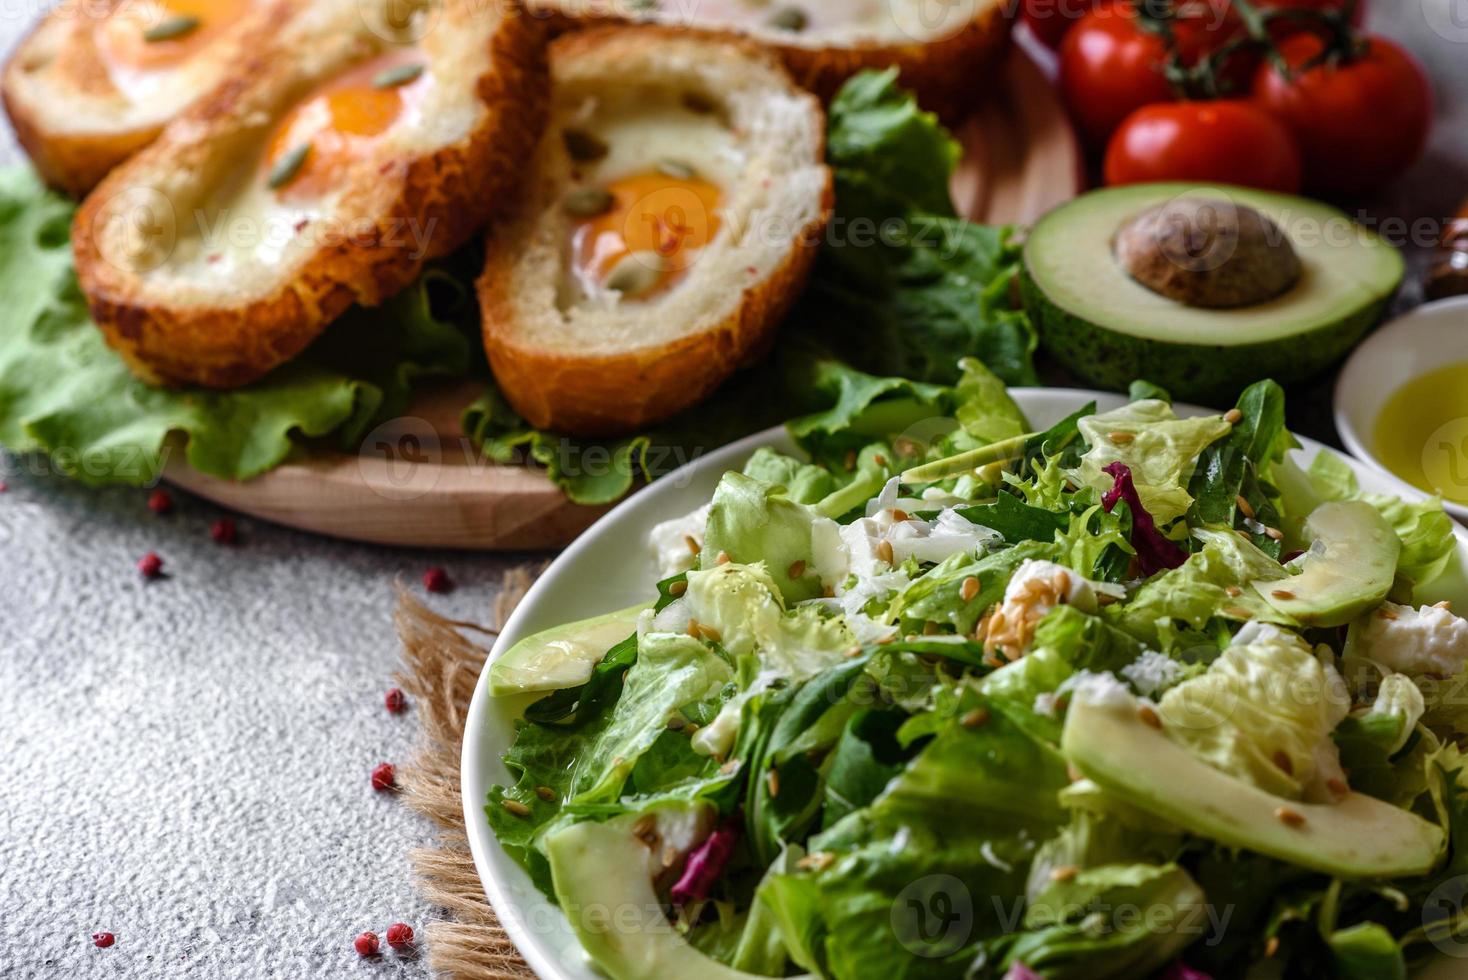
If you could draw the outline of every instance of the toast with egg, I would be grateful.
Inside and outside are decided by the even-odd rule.
[[[498,384],[515,410],[536,427],[589,436],[618,435],[664,419],[706,397],[735,370],[767,352],[779,322],[804,287],[833,204],[831,175],[824,162],[824,114],[816,99],[795,85],[776,58],[749,42],[657,27],[612,27],[564,35],[550,47],[553,90],[550,124],[529,171],[535,175],[519,213],[489,232],[485,270],[478,284],[486,347]]]
[[[48,12],[12,53],[0,78],[0,93],[18,139],[45,182],[77,198],[91,190],[109,171],[155,139],[163,126],[222,82],[242,52],[252,50],[289,19],[303,0],[169,0],[151,5],[128,0],[95,0],[85,3],[61,3]]]
[[[96,323],[139,378],[154,383],[230,388],[247,384],[295,356],[351,304],[377,305],[414,281],[425,262],[460,247],[509,197],[545,123],[548,84],[541,27],[512,1],[448,0],[417,5],[404,17],[404,0],[331,0],[313,4],[233,71],[227,83],[167,127],[158,140],[110,174],[77,212],[72,237],[78,276]]]
[[[610,21],[648,23],[739,34],[778,51],[795,80],[828,102],[850,76],[864,70],[898,67],[902,85],[914,93],[922,105],[951,121],[962,117],[972,106],[1008,48],[1014,4],[997,0],[822,0],[526,0],[532,12],[547,17],[558,31]]]

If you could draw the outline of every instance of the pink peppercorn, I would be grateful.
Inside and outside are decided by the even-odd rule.
[[[377,954],[379,950],[379,940],[376,934],[369,930],[358,935],[354,941],[354,948],[361,957],[368,957]]]
[[[163,559],[155,553],[149,552],[137,561],[137,568],[144,578],[151,580],[159,578],[162,574],[164,563]]]
[[[371,784],[374,790],[382,792],[391,790],[395,788],[395,767],[389,763],[381,763],[372,770],[371,777]]]
[[[400,714],[406,710],[407,702],[403,691],[398,688],[392,688],[386,692],[384,699],[385,706],[388,711],[393,714]]]
[[[440,567],[434,567],[427,570],[423,576],[423,585],[430,593],[447,593],[452,590],[453,584],[446,571]]]
[[[387,928],[386,939],[389,946],[396,950],[402,950],[412,945],[414,937],[414,931],[411,926],[404,923],[396,923]]]
[[[211,537],[217,543],[223,545],[233,545],[237,539],[237,528],[235,522],[229,518],[222,518],[214,522],[211,529]]]
[[[161,488],[153,490],[148,499],[147,506],[154,514],[165,515],[172,512],[174,508],[174,501],[171,495],[167,490]]]
[[[94,945],[98,948],[108,948],[115,944],[116,938],[111,932],[99,932],[93,934],[91,938]]]

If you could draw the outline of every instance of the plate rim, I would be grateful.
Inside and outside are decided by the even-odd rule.
[[[479,675],[466,717],[460,759],[460,788],[466,836],[483,891],[516,949],[535,973],[545,980],[588,980],[597,976],[583,963],[570,964],[559,961],[544,938],[533,930],[526,914],[509,897],[502,874],[527,876],[502,849],[481,813],[488,785],[480,778],[488,764],[497,765],[504,746],[488,749],[477,735],[484,727],[491,699],[488,693],[489,666],[526,631],[525,624],[557,586],[557,579],[635,509],[651,507],[662,495],[684,491],[694,478],[764,446],[792,448],[793,442],[783,424],[748,436],[693,461],[618,504],[552,561],[525,595],[496,637]],[[1027,401],[1068,400],[1073,411],[1094,400],[1102,412],[1128,401],[1123,393],[1052,387],[1016,387],[1008,390],[1024,412]],[[1294,452],[1310,455],[1324,450],[1344,459],[1357,472],[1378,480],[1383,476],[1367,463],[1313,439],[1297,435],[1301,447]],[[1213,410],[1186,403],[1173,404],[1180,416],[1217,413]],[[553,922],[565,923],[560,907],[541,897],[538,914],[549,910]],[[1454,522],[1460,556],[1468,556],[1468,529]],[[1425,499],[1429,496],[1409,486],[1402,496]]]

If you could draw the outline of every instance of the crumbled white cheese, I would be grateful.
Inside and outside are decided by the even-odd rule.
[[[690,539],[701,548],[710,505],[706,505],[689,514],[660,523],[649,532],[649,546],[659,579],[664,579],[692,569],[697,562],[698,552],[688,546]]]
[[[892,545],[895,561],[900,564],[912,557],[923,563],[939,563],[955,554],[978,554],[1003,541],[1002,535],[989,528],[973,523],[951,508],[945,508],[930,522],[911,520],[894,524],[887,535]]]
[[[1121,674],[1138,692],[1147,697],[1153,697],[1176,683],[1186,671],[1184,665],[1159,652],[1146,650],[1132,663],[1122,668]]]
[[[1075,700],[1098,706],[1113,707],[1132,707],[1140,702],[1121,681],[1109,672],[1095,673],[1081,672],[1068,680]],[[1140,703],[1151,703],[1145,700]]]
[[[1445,678],[1459,675],[1468,661],[1468,620],[1458,616],[1443,606],[1424,606],[1419,609],[1387,602],[1352,625],[1347,652],[1368,658],[1395,671],[1413,676],[1431,675]]]

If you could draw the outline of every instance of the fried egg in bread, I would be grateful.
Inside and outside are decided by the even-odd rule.
[[[828,101],[853,74],[869,69],[899,68],[903,86],[914,92],[923,106],[954,120],[969,111],[988,77],[1007,49],[1014,5],[1000,0],[704,0],[526,0],[531,11],[547,16],[561,29],[611,21],[651,23],[742,34],[778,51],[797,82]]]
[[[78,198],[92,189],[110,170],[156,138],[163,126],[222,82],[241,52],[250,50],[279,28],[305,0],[95,0],[60,4],[51,10],[13,52],[0,79],[0,91],[18,139],[45,181]]]
[[[113,172],[84,203],[73,224],[73,244],[80,283],[99,328],[142,379],[155,383],[232,387],[251,382],[295,355],[352,304],[377,305],[413,281],[426,261],[459,247],[511,194],[544,126],[548,84],[539,26],[512,2],[456,0],[418,4],[411,16],[399,17],[404,0],[319,0],[239,67],[229,82],[169,126],[156,142]]]
[[[748,42],[656,27],[613,27],[566,35],[551,45],[553,104],[549,126],[530,170],[536,176],[518,215],[491,230],[479,289],[486,347],[499,386],[513,407],[534,426],[588,436],[625,433],[670,416],[704,398],[734,371],[767,351],[776,327],[804,286],[832,205],[831,175],[824,163],[824,115],[816,99],[798,88],[773,56]]]

